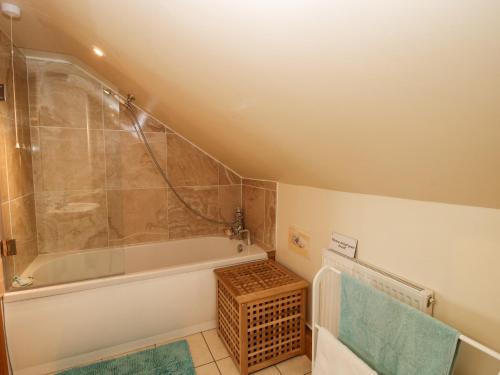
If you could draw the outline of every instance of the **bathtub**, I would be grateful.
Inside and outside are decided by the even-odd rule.
[[[9,351],[14,372],[22,375],[47,373],[90,362],[166,340],[216,327],[216,287],[213,269],[229,265],[265,259],[268,254],[257,246],[242,246],[243,250],[238,252],[239,242],[217,237],[208,237],[151,244],[72,253],[39,255],[22,275],[34,277],[34,284],[30,289],[9,291],[4,297],[5,319]]]

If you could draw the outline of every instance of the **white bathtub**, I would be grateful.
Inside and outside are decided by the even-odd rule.
[[[13,368],[16,374],[41,374],[66,368],[145,346],[159,341],[182,336],[215,327],[216,297],[213,269],[233,264],[267,258],[266,252],[256,246],[245,246],[240,254],[237,249],[238,242],[216,237],[210,237],[76,253],[38,256],[23,275],[33,275],[36,288],[5,293],[5,315],[8,344]],[[43,286],[62,282],[66,284]]]

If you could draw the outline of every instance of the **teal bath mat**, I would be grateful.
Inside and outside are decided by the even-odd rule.
[[[195,372],[188,345],[184,339],[173,343],[135,353],[114,359],[103,361],[86,366],[71,369],[59,373],[59,375],[195,375]]]

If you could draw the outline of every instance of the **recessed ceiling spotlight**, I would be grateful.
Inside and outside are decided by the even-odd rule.
[[[93,47],[93,51],[97,56],[102,57],[104,56],[104,52],[99,48],[97,47]]]

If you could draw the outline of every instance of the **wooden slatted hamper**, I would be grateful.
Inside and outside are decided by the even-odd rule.
[[[305,325],[307,282],[274,261],[268,260],[228,267],[215,270],[217,281],[217,303],[218,333],[232,357],[241,374],[245,375],[259,370],[294,356],[305,353]]]

